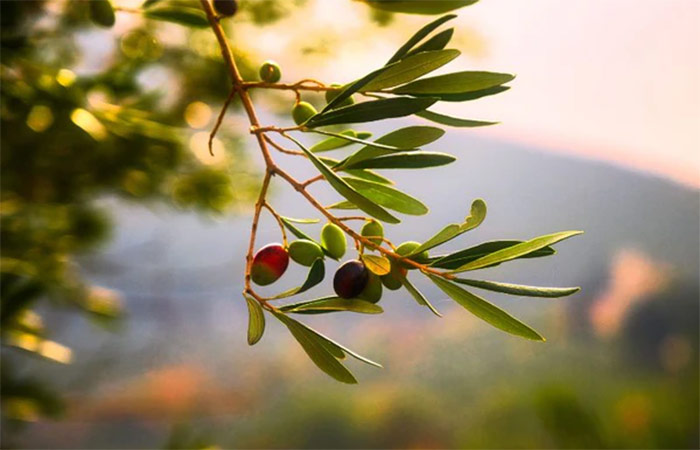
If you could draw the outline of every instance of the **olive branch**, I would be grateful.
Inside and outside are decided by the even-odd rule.
[[[217,13],[209,0],[199,1],[218,43],[233,85],[210,135],[210,146],[234,97],[239,98],[250,123],[250,132],[256,140],[265,164],[265,172],[254,209],[247,252],[243,293],[249,309],[248,342],[252,345],[259,341],[265,329],[265,311],[282,322],[316,365],[331,377],[346,383],[357,383],[356,377],[340,362],[348,354],[365,363],[380,366],[292,318],[289,314],[314,314],[344,311],[381,314],[382,308],[366,298],[333,296],[281,305],[271,302],[300,294],[321,282],[325,277],[324,256],[339,259],[322,241],[319,245],[323,253],[311,263],[308,277],[301,286],[271,297],[259,295],[253,287],[256,236],[262,210],[267,209],[280,227],[284,249],[288,248],[287,231],[300,239],[316,242],[294,224],[312,221],[291,219],[278,213],[266,197],[273,177],[282,179],[302,196],[333,226],[337,227],[354,241],[361,263],[376,280],[381,278],[387,288],[403,288],[419,303],[439,316],[435,306],[408,280],[407,269],[414,269],[428,278],[444,293],[477,317],[506,332],[532,340],[545,341],[537,331],[462,286],[522,296],[560,297],[576,293],[580,288],[549,288],[461,278],[460,273],[491,267],[515,259],[549,256],[555,253],[551,245],[582,232],[568,231],[541,236],[526,241],[508,240],[491,241],[446,255],[429,256],[427,252],[479,226],[486,217],[486,203],[480,199],[474,200],[468,215],[462,223],[449,224],[423,243],[393,244],[375,224],[401,222],[390,210],[410,214],[425,214],[428,210],[421,202],[391,187],[391,181],[375,171],[383,169],[417,169],[444,165],[456,160],[452,155],[422,151],[418,148],[437,140],[445,131],[435,127],[410,127],[396,130],[372,142],[366,134],[349,129],[339,133],[322,130],[327,126],[376,121],[389,118],[416,115],[432,122],[455,127],[487,126],[495,123],[457,118],[429,111],[429,107],[440,101],[467,101],[503,92],[514,77],[508,74],[470,71],[420,78],[457,58],[460,51],[446,48],[454,29],[431,34],[456,15],[446,15],[422,27],[390,58],[386,65],[345,86],[333,86],[314,79],[304,79],[292,84],[273,81],[249,81],[243,80]],[[295,93],[294,127],[262,126],[250,95],[250,89],[269,89],[289,91]],[[270,149],[308,159],[320,174],[305,180],[298,180],[275,162]],[[307,189],[311,184],[324,181],[346,200],[324,207]],[[319,113],[300,100],[303,91],[324,92],[328,102]],[[343,147],[360,143],[361,149],[340,161],[318,156],[320,152]],[[321,134],[325,139],[308,148],[295,137],[295,133]],[[375,225],[373,233],[358,232],[345,222],[358,221]],[[336,216],[329,209],[359,209],[368,215]],[[354,104],[353,95],[363,96],[368,100]],[[275,138],[284,139],[292,149],[279,143]],[[351,176],[339,176],[342,171]]]

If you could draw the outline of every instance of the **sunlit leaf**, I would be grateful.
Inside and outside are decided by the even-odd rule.
[[[451,49],[449,50],[440,50],[423,52],[405,57],[398,63],[394,64],[363,87],[363,91],[376,91],[395,86],[412,81],[448,63],[461,54],[458,50]]]
[[[287,217],[283,217],[288,221],[293,223],[306,224],[312,224],[320,222],[320,219],[307,219],[309,218],[300,219]]]
[[[417,44],[424,38],[444,23],[457,17],[455,14],[450,14],[439,18],[423,27],[412,36],[408,41],[404,43],[390,59],[387,63],[387,66],[399,60],[403,57]]]
[[[374,8],[389,12],[398,13],[429,15],[440,14],[467,6],[475,3],[479,0],[361,0]]]
[[[312,132],[326,135],[351,142],[352,143],[357,143],[362,144],[366,146],[383,150],[392,151],[400,151],[413,150],[416,148],[412,146],[406,147],[397,147],[380,143],[381,142],[375,142],[364,140],[348,134],[341,134],[320,130],[311,130]]]
[[[325,278],[325,266],[322,258],[317,258],[311,266],[305,282],[301,286],[287,290],[271,298],[278,299],[289,297],[304,292],[320,283]]]
[[[564,288],[554,287],[539,287],[490,281],[453,278],[454,282],[486,290],[504,293],[512,295],[532,297],[556,298],[571,295],[579,291],[581,287],[568,287]]]
[[[443,317],[442,316],[429,301],[408,279],[406,276],[401,279],[401,283],[416,301],[420,305],[428,307],[432,313],[439,317]]]
[[[145,10],[143,15],[150,19],[170,22],[196,28],[206,28],[210,26],[205,14],[200,9],[192,7],[177,6],[171,5],[157,5]]]
[[[347,165],[348,168],[375,169],[417,169],[441,166],[454,162],[456,159],[454,156],[443,153],[431,152],[414,152],[410,153],[403,153],[384,156],[364,160]]]
[[[493,122],[473,120],[463,119],[449,116],[425,110],[417,113],[415,115],[436,123],[454,127],[479,127],[497,124],[499,122]]]
[[[282,311],[290,313],[307,314],[319,314],[345,311],[350,312],[369,314],[379,314],[384,311],[379,305],[360,299],[346,299],[334,296],[322,298],[285,305],[278,308]]]
[[[361,258],[368,270],[375,274],[380,276],[385,275],[389,273],[391,269],[391,263],[386,257],[378,255],[364,254]]]
[[[384,66],[347,85],[326,105],[316,117],[322,115],[326,114],[339,107],[350,96],[364,88],[363,87],[385,71],[391,68],[390,64]]]
[[[498,240],[487,242],[462,250],[444,256],[436,257],[431,262],[430,266],[445,269],[455,269],[469,262],[473,261],[489,254],[525,242],[517,240]],[[519,258],[531,258],[549,256],[557,252],[551,247],[545,247],[520,256]],[[490,267],[499,264],[495,264]]]
[[[409,97],[401,97],[399,98],[389,98],[364,102],[343,107],[315,115],[305,123],[306,127],[313,128],[330,125],[369,122],[385,119],[407,116],[426,109],[438,100],[430,97],[411,98]]]
[[[447,295],[473,314],[493,326],[509,333],[529,339],[539,341],[546,340],[534,330],[528,326],[501,309],[476,295],[460,287],[455,284],[435,275],[429,275],[429,278]]]
[[[479,71],[464,71],[420,79],[394,89],[392,92],[398,94],[423,94],[427,95],[440,94],[459,94],[482,90],[499,86],[513,80],[514,76],[510,74]]]
[[[452,271],[455,273],[478,269],[518,258],[524,255],[566,239],[584,233],[581,231],[566,231],[538,237],[528,241],[495,252],[470,262],[459,267]]]
[[[254,345],[262,338],[265,327],[265,322],[264,313],[259,303],[246,295],[245,297],[248,309],[249,315],[248,335],[247,337],[249,345]]]
[[[351,145],[354,143],[346,139],[342,139],[338,137],[332,136],[328,138],[318,142],[309,148],[310,152],[316,153],[328,151],[333,150],[347,146]],[[346,130],[339,134],[355,137],[358,135],[354,130]]]
[[[409,56],[422,52],[432,51],[444,49],[450,41],[454,33],[454,28],[451,28],[438,33],[429,39],[424,43],[416,47],[406,55]]]
[[[387,185],[365,180],[349,177],[343,177],[345,181],[363,195],[380,205],[389,209],[406,214],[413,215],[425,215],[429,210],[423,203],[409,195],[402,192]]]
[[[356,205],[363,211],[372,216],[388,223],[398,223],[401,221],[392,215],[383,208],[370,200],[358,192],[337,175],[315,155],[311,152],[297,140],[290,136],[288,137],[299,146],[309,159],[335,190],[342,196]]]
[[[439,232],[414,250],[410,255],[414,255],[433,248],[442,244],[468,231],[477,227],[482,223],[486,216],[487,209],[486,204],[482,199],[477,199],[472,202],[470,210],[470,214],[462,224],[451,224],[445,227]]]
[[[357,206],[352,203],[348,201],[341,201],[327,206],[327,209],[332,209],[349,210],[353,210],[360,209]]]

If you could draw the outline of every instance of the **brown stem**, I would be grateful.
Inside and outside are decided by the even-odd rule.
[[[214,157],[213,146],[213,141],[223,121],[226,112],[232,100],[236,93],[236,90],[232,88],[217,118],[215,125],[210,134],[208,144],[210,154]]]

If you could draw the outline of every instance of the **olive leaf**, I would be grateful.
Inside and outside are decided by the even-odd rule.
[[[391,65],[386,65],[343,87],[343,88],[321,111],[317,116],[320,116],[331,111],[332,110],[338,108],[344,101],[363,88],[363,87],[385,71],[391,68]]]
[[[310,152],[316,153],[328,151],[333,150],[347,146],[352,145],[354,142],[335,136],[330,137],[318,142],[309,148]],[[357,137],[357,133],[353,130],[346,130],[340,133],[341,135],[348,136]]]
[[[409,153],[400,153],[363,160],[355,163],[349,164],[345,167],[353,169],[418,169],[441,166],[449,164],[457,159],[453,156],[448,154],[435,152],[413,152]]]
[[[379,120],[407,116],[426,109],[436,102],[439,99],[428,97],[419,97],[415,98],[407,97],[400,97],[398,98],[389,98],[359,103],[331,110],[311,117],[304,125],[309,128],[331,125],[378,121]]]
[[[317,299],[279,306],[280,310],[288,313],[309,314],[319,314],[345,311],[350,312],[369,314],[378,314],[383,313],[383,309],[379,305],[360,299],[346,299],[335,296],[330,296]]]
[[[431,280],[446,294],[455,301],[477,317],[485,321],[493,326],[509,333],[529,339],[539,341],[545,341],[544,337],[528,326],[496,306],[476,295],[460,287],[455,284],[435,275],[428,275]]]
[[[441,67],[453,60],[461,54],[460,51],[453,49],[443,50],[426,51],[408,56],[397,63],[388,68],[369,82],[363,87],[363,91],[377,91],[409,82],[414,80]]]
[[[428,307],[432,313],[439,317],[443,317],[423,294],[409,281],[407,277],[401,277],[401,283],[416,301],[420,305]]]
[[[389,60],[386,65],[388,66],[404,57],[412,48],[433,31],[446,22],[457,17],[455,14],[450,14],[439,18],[423,27],[412,36],[408,41],[403,44]]]
[[[510,74],[480,71],[465,71],[461,72],[451,73],[417,80],[394,89],[391,92],[395,94],[423,94],[427,95],[446,94],[460,94],[483,90],[499,86],[513,80],[515,76]]]
[[[490,281],[453,278],[454,282],[486,290],[520,296],[552,298],[557,298],[571,295],[579,291],[581,287],[568,287],[564,288],[552,287],[539,287]]]
[[[408,57],[418,53],[430,51],[440,50],[445,48],[450,41],[454,33],[454,28],[450,28],[435,35],[429,39],[424,43],[416,47],[405,56]]]
[[[452,273],[456,273],[488,267],[494,264],[516,259],[524,255],[551,245],[566,239],[584,233],[581,231],[567,231],[541,236],[530,240],[492,253],[465,264],[452,271]]]
[[[380,184],[387,185],[392,185],[395,183],[390,179],[385,177],[373,171],[366,169],[350,169],[348,170],[344,170],[344,172],[354,177],[369,181]]]
[[[318,258],[313,263],[310,268],[306,279],[302,285],[298,287],[290,289],[271,298],[273,299],[279,299],[289,297],[304,292],[320,283],[325,278],[325,266],[322,258]]]
[[[386,208],[402,213],[412,215],[423,215],[428,213],[428,207],[418,200],[411,196],[389,186],[371,181],[349,177],[342,177],[345,181],[363,195],[378,204]],[[353,209],[358,208],[353,204],[351,204]]]
[[[369,141],[352,136],[348,134],[342,134],[319,130],[309,130],[315,133],[321,134],[348,141],[352,143],[359,143],[369,147],[390,151],[399,151],[414,150],[416,149],[413,145],[406,147],[399,147],[383,144],[379,142],[375,142]]]
[[[255,300],[246,295],[243,297],[245,297],[249,313],[248,337],[247,335],[248,344],[252,346],[258,342],[262,338],[265,327],[265,322],[264,313],[259,303]]]
[[[197,8],[169,5],[157,5],[145,10],[143,15],[149,19],[165,21],[196,28],[206,28],[210,26],[205,14],[201,10]]]
[[[481,199],[475,199],[472,203],[469,215],[462,224],[451,224],[443,228],[442,230],[418,247],[408,256],[417,254],[440,245],[468,231],[477,227],[482,223],[486,216],[486,203]]]
[[[432,257],[430,266],[443,269],[455,269],[469,262],[473,261],[489,254],[525,242],[517,240],[499,240],[495,241],[490,241],[446,255]],[[549,256],[557,252],[551,247],[544,247],[519,256],[519,258],[531,258]],[[497,263],[487,267],[492,267],[499,264]]]
[[[375,255],[367,254],[363,254],[361,258],[368,270],[375,274],[379,276],[385,275],[389,273],[391,269],[391,264],[388,258],[384,256]]]
[[[510,89],[510,86],[499,85],[494,87],[472,91],[459,93],[435,93],[431,94],[421,93],[407,93],[406,95],[417,97],[430,97],[437,98],[441,101],[456,102],[461,102],[475,100],[484,97],[498,94],[506,91]]]
[[[299,146],[309,159],[335,190],[341,195],[356,205],[363,211],[372,216],[388,223],[398,223],[401,221],[392,215],[383,208],[370,200],[355,190],[336,174],[314,154],[309,151],[306,147],[293,137],[286,136]]]
[[[433,122],[454,127],[480,127],[498,124],[500,122],[495,122],[472,120],[457,118],[425,110],[415,114],[415,115]]]
[[[432,15],[439,14],[457,9],[476,3],[479,0],[361,0],[374,8],[395,13],[417,14],[426,15]]]
[[[311,219],[307,218],[301,219],[287,217],[283,217],[288,221],[293,223],[306,224],[312,224],[320,222],[320,219],[316,219],[312,218]]]

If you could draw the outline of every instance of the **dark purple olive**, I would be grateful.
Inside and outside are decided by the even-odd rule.
[[[369,278],[369,271],[361,261],[357,260],[350,260],[341,265],[335,273],[333,283],[334,290],[339,297],[348,299],[356,297],[360,295],[366,286]]]
[[[233,16],[237,12],[238,6],[236,0],[214,0],[213,3],[215,10],[222,16],[229,17]]]

